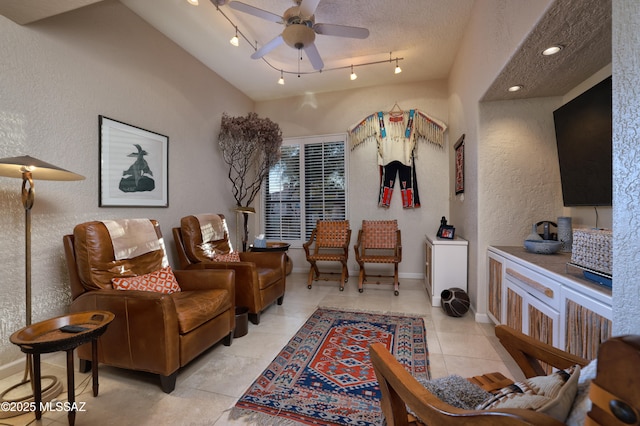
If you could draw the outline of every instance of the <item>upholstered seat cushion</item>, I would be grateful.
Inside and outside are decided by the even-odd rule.
[[[232,307],[232,301],[228,290],[212,289],[210,290],[188,291],[175,292],[170,295],[173,298],[178,318],[179,329],[180,334],[186,334],[213,318]]]
[[[399,259],[398,259],[392,255],[375,254],[373,255],[364,255],[360,257],[361,260],[366,263],[395,263],[399,261]]]

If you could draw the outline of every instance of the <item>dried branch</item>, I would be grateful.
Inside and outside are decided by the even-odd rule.
[[[222,117],[221,128],[218,141],[225,162],[229,167],[227,175],[233,186],[231,191],[238,207],[249,207],[259,192],[263,181],[268,176],[269,170],[280,160],[280,147],[282,143],[282,134],[279,125],[267,118],[259,118],[257,114],[252,112],[243,117],[230,117],[225,113]],[[243,246],[246,245],[247,235],[247,215],[245,215]]]

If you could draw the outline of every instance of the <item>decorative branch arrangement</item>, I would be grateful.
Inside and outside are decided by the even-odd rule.
[[[280,160],[280,147],[282,143],[282,132],[278,124],[267,118],[259,118],[256,113],[252,112],[245,116],[233,117],[223,113],[218,141],[225,162],[228,166],[228,177],[233,186],[232,192],[238,208],[248,208],[252,203],[259,192],[263,181],[268,176],[269,170]],[[243,251],[246,250],[248,238],[248,213],[243,213],[244,220],[243,235]]]

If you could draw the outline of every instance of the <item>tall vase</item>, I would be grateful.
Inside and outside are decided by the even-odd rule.
[[[572,221],[571,217],[558,217],[557,222],[558,239],[561,243],[561,252],[572,252]]]

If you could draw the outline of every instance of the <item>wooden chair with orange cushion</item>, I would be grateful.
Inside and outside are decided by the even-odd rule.
[[[357,242],[354,247],[357,262],[360,268],[359,277],[359,292],[363,292],[365,284],[370,282],[368,278],[373,276],[380,277],[393,278],[394,292],[395,296],[399,294],[398,265],[402,260],[402,255],[401,232],[398,228],[397,220],[363,220],[361,229],[359,230]],[[394,271],[393,275],[377,275],[367,274],[365,267],[365,263],[393,264]],[[381,281],[370,281],[380,285]]]
[[[317,262],[339,262],[341,265],[341,270],[339,282],[340,287],[340,291],[344,291],[344,285],[348,279],[348,270],[347,266],[348,256],[348,249],[351,236],[351,232],[348,220],[333,221],[329,220],[318,220],[315,227],[312,232],[308,241],[303,244],[307,261],[311,264],[308,277],[308,288],[312,289],[312,281],[322,279],[329,281],[336,273],[332,272],[325,272],[321,273],[318,268]]]
[[[370,355],[382,394],[381,407],[388,426],[423,425],[560,425],[564,423],[542,409],[536,410],[524,408],[498,408],[468,410],[455,407],[437,397],[418,381],[379,343],[370,345]],[[583,404],[575,404],[570,391],[563,395],[563,405],[569,404],[567,410],[585,408],[582,418],[586,416],[585,425],[638,425],[640,421],[640,371],[637,367],[640,363],[640,335],[615,337],[601,344],[597,361],[597,374],[593,380],[584,384],[584,396],[588,395],[592,403],[591,408]],[[517,363],[527,380],[545,379],[546,372],[540,361],[560,370],[552,374],[571,370],[572,366],[586,366],[589,361],[541,342],[503,325],[498,325],[495,332],[501,343]],[[477,383],[486,381],[487,389],[497,390],[490,375],[472,379]],[[566,418],[581,418],[579,413],[570,412]],[[497,378],[501,381],[505,378],[498,373]],[[509,407],[515,407],[519,405],[511,403]]]

